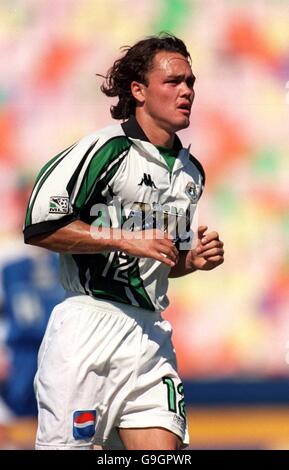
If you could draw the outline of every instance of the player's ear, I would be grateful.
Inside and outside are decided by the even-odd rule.
[[[145,100],[145,89],[144,91],[145,86],[141,83],[136,81],[132,81],[131,84],[131,92],[136,101],[140,103],[141,104],[143,104]]]

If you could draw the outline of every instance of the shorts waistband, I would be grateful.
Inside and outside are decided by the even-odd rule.
[[[144,309],[140,307],[134,306],[119,302],[112,301],[108,301],[104,299],[97,299],[89,295],[78,293],[66,291],[65,300],[72,299],[83,304],[91,306],[102,312],[106,311],[110,313],[128,314],[135,315],[137,314],[155,316],[153,317],[160,316],[161,312]]]

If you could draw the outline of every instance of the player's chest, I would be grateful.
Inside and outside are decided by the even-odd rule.
[[[184,170],[180,165],[178,161],[176,161],[171,171],[165,161],[155,159],[145,158],[135,153],[130,153],[127,157],[118,170],[111,184],[111,194],[120,199],[123,205],[134,203],[133,202],[154,204],[158,203],[165,204],[173,203],[179,205],[184,208],[191,203],[190,197],[188,196],[187,189],[192,184],[196,186],[199,184],[198,175],[190,171],[189,167]]]

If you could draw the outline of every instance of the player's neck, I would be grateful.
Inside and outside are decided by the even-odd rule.
[[[148,115],[143,113],[138,113],[136,110],[136,118],[139,124],[150,141],[154,145],[168,148],[172,148],[173,146],[175,135],[174,133],[169,132],[165,129]]]

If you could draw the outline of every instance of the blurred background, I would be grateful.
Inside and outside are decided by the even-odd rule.
[[[207,185],[199,207],[199,221],[218,231],[225,244],[226,256],[224,265],[209,273],[197,273],[170,283],[171,304],[165,314],[174,326],[174,342],[185,387],[192,449],[289,449],[289,443],[289,184],[288,180],[289,74],[289,1],[280,0],[0,0],[0,45],[1,59],[0,94],[0,195],[2,202],[0,232],[0,448],[5,449],[28,449],[33,447],[36,422],[36,409],[32,388],[37,352],[52,306],[62,298],[63,292],[58,284],[57,256],[22,244],[22,226],[27,202],[36,174],[48,159],[83,136],[113,122],[109,114],[110,101],[99,90],[101,81],[95,74],[104,74],[120,54],[120,47],[165,29],[184,39],[191,54],[193,71],[197,78],[195,89],[196,95],[190,127],[180,133],[182,141],[203,164],[207,174]]]

